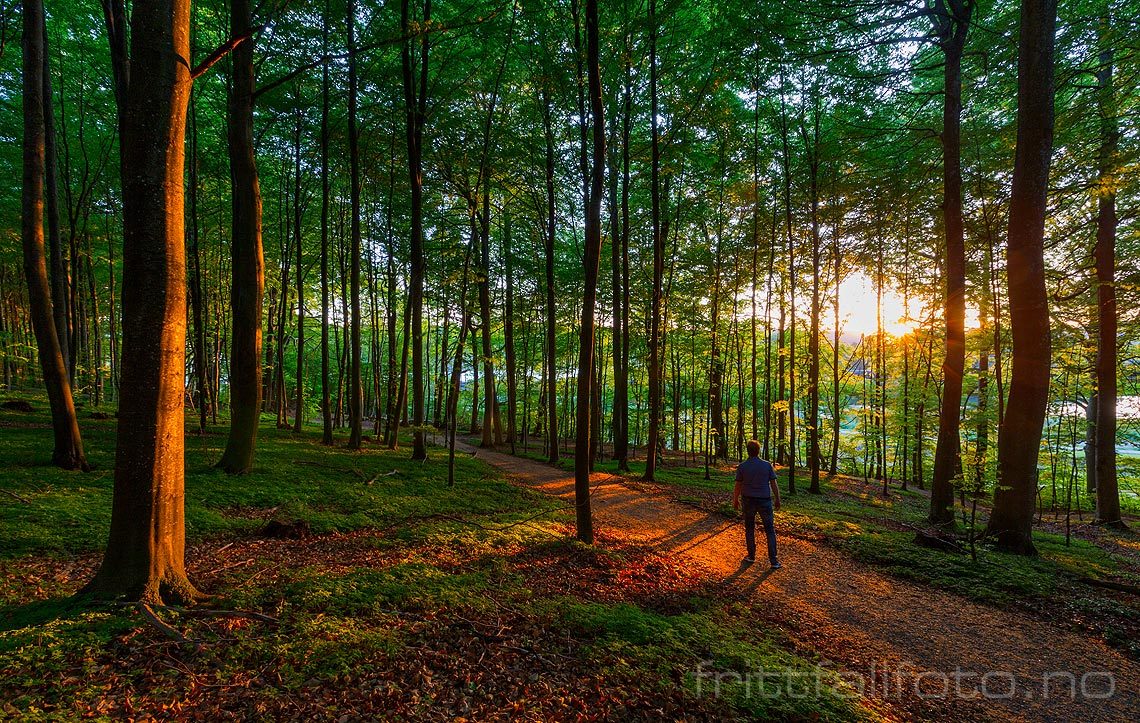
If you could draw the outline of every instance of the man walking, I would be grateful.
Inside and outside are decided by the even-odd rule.
[[[755,532],[756,514],[760,513],[767,540],[768,556],[772,569],[780,569],[781,565],[777,558],[776,541],[773,516],[774,510],[780,510],[780,496],[775,470],[769,462],[759,458],[760,444],[755,440],[749,440],[746,445],[748,458],[737,467],[734,492],[734,508],[739,511],[743,496],[745,529],[747,552],[744,563],[754,563],[756,550]]]

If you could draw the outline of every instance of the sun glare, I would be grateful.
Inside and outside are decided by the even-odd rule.
[[[878,302],[875,285],[869,276],[862,272],[857,272],[848,276],[840,285],[840,315],[841,333],[845,341],[857,341],[861,335],[874,335],[878,329],[877,316]],[[922,305],[914,298],[910,299],[909,308],[900,292],[891,286],[884,285],[880,309],[882,329],[892,336],[902,336],[915,330],[927,314]],[[979,317],[976,308],[966,307],[966,329],[973,329],[979,327]],[[823,321],[823,326],[830,331],[833,327],[832,318],[829,313]]]

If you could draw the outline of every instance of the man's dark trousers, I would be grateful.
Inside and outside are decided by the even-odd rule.
[[[776,538],[774,529],[773,508],[773,502],[771,498],[746,497],[743,500],[743,510],[745,525],[745,534],[748,557],[755,558],[756,551],[755,530],[757,513],[759,512],[766,535],[769,561],[774,565],[777,561]]]

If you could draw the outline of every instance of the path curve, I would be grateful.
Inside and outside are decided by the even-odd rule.
[[[761,603],[796,644],[817,652],[868,693],[867,699],[889,717],[922,717],[984,720],[1051,721],[1134,721],[1140,719],[1140,666],[1101,642],[1016,611],[999,609],[884,574],[829,547],[798,538],[780,537],[781,570],[773,572],[760,562],[749,568],[739,566],[744,549],[742,524],[677,502],[618,476],[594,474],[592,500],[596,528],[611,528],[662,552],[685,556],[723,576],[728,594]],[[457,442],[457,447],[500,469],[515,482],[558,497],[573,498],[574,476],[549,465]],[[968,695],[983,690],[991,694],[985,703],[960,697],[958,691]],[[920,682],[926,694],[914,696],[914,686]]]

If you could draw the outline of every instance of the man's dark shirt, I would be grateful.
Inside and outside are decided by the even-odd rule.
[[[775,471],[770,463],[757,457],[750,457],[737,467],[736,480],[741,483],[742,495],[746,497],[765,498],[771,498],[771,491],[770,482],[777,479]]]

